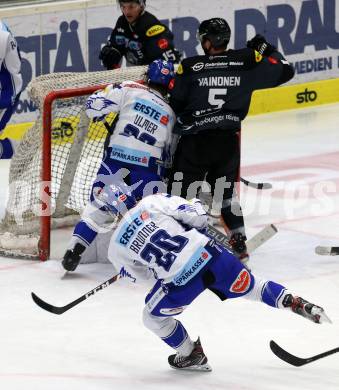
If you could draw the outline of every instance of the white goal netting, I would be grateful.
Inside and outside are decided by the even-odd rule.
[[[88,95],[68,96],[74,94],[79,95],[79,89],[105,85],[111,83],[119,83],[125,80],[141,80],[147,67],[132,67],[109,71],[82,73],[57,73],[40,76],[33,80],[28,87],[28,94],[38,107],[38,116],[36,121],[26,133],[21,141],[11,162],[9,178],[9,195],[5,216],[0,225],[0,253],[20,257],[38,257],[39,252],[36,246],[40,242],[41,220],[40,216],[46,212],[44,200],[47,195],[42,178],[43,167],[50,164],[51,168],[51,197],[52,227],[73,225],[86,204],[88,200],[92,183],[94,179],[102,157],[107,130],[101,122],[94,123],[89,121],[85,114],[84,109],[85,102]],[[49,116],[51,127],[51,151],[50,160],[43,152],[43,138]],[[62,90],[61,97],[53,101],[50,113],[43,110],[45,100],[48,93]]]

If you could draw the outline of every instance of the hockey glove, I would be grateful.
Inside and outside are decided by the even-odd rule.
[[[101,49],[100,55],[99,53],[99,58],[102,62],[105,67],[109,70],[111,69],[115,69],[119,64],[121,60],[122,56],[118,49],[117,49],[113,47],[108,43]]]
[[[74,250],[67,250],[64,256],[62,263],[62,265],[66,271],[74,271],[77,267],[80,262],[81,258],[81,254],[85,251],[86,247],[80,243],[77,243],[73,249]]]
[[[276,47],[267,42],[264,36],[257,34],[255,37],[248,41],[247,42],[247,47],[255,50],[259,53],[264,56],[270,56],[275,50],[276,52]]]

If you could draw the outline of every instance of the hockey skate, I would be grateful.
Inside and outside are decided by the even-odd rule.
[[[229,241],[229,243],[236,255],[243,264],[247,263],[249,259],[249,255],[247,251],[246,241],[246,237],[241,233],[233,233]]]
[[[199,337],[194,344],[194,348],[189,356],[183,356],[178,353],[168,357],[168,361],[171,367],[176,369],[187,370],[199,371],[203,371],[207,372],[212,370],[210,366],[207,362],[208,360],[204,353],[203,349],[201,345],[200,339]]]
[[[282,303],[284,307],[289,308],[294,312],[316,323],[325,323],[323,322],[333,323],[325,313],[324,309],[303,299],[303,298],[296,296],[293,297],[290,293],[284,297],[284,298]]]

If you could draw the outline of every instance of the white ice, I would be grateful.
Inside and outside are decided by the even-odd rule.
[[[254,274],[280,282],[301,296],[324,307],[334,324],[316,325],[292,313],[240,299],[221,302],[211,292],[204,292],[180,317],[193,338],[200,336],[213,371],[209,373],[178,372],[169,368],[166,357],[173,351],[142,326],[141,315],[144,297],[150,286],[136,286],[122,280],[87,300],[63,315],[57,316],[42,310],[33,303],[30,296],[31,290],[53,304],[63,305],[83,294],[111,276],[112,268],[108,265],[83,265],[70,277],[63,279],[60,262],[55,259],[44,263],[0,258],[0,389],[5,390],[125,390],[129,389],[148,390],[162,389],[169,390],[227,390],[334,390],[339,388],[339,353],[299,368],[291,367],[273,355],[269,348],[269,341],[273,339],[289,351],[301,357],[308,357],[339,346],[339,257],[318,256],[313,252],[316,245],[339,245],[339,104],[259,116],[246,119],[243,130],[242,145],[243,177],[255,181],[265,180],[273,183],[273,189],[259,192],[242,187],[242,195],[248,236],[252,235],[267,223],[274,223],[279,230],[278,234],[255,252],[250,259]],[[3,211],[6,195],[8,163],[0,161],[1,183],[0,203]]]

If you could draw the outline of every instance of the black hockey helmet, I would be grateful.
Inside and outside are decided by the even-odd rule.
[[[146,4],[146,0],[118,0],[120,6],[123,3],[133,2],[136,3],[145,8]]]
[[[212,46],[216,48],[220,47],[227,46],[230,40],[231,32],[230,28],[228,24],[225,19],[219,18],[213,18],[206,20],[202,21],[199,27],[198,34],[198,38],[202,44],[205,39],[210,40]]]

